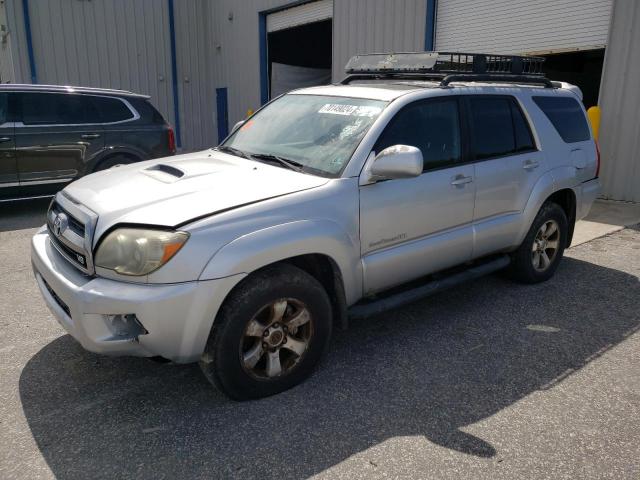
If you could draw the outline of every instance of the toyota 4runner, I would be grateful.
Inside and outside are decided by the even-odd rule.
[[[47,223],[32,239],[32,265],[43,297],[60,324],[88,350],[109,355],[159,356],[177,362],[198,362],[207,378],[233,399],[257,398],[283,391],[308,377],[325,351],[334,326],[345,327],[347,318],[369,316],[492,271],[507,267],[514,279],[529,284],[551,278],[571,240],[575,221],[585,216],[599,191],[599,155],[576,87],[546,79],[540,69],[542,58],[433,53],[357,55],[347,66],[348,77],[340,84],[297,90],[275,99],[239,125],[219,147],[202,152],[120,166],[79,179],[56,195],[48,212]]]

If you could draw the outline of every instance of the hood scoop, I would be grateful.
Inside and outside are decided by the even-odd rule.
[[[157,164],[143,170],[142,172],[147,175],[157,180],[167,183],[172,183],[178,180],[184,176],[185,172],[177,168],[170,165],[164,164]]]

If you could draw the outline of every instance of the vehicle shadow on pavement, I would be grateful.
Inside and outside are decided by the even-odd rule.
[[[41,199],[25,200],[6,202],[0,202],[0,232],[4,232],[29,228],[33,228],[43,226],[46,220],[46,213],[52,198],[45,198]]]
[[[640,285],[636,276],[566,257],[553,281],[533,286],[517,285],[495,275],[378,317],[353,323],[347,332],[336,331],[331,348],[320,370],[309,381],[287,392],[264,400],[239,403],[228,400],[207,383],[197,366],[160,365],[143,359],[102,357],[83,351],[70,336],[60,337],[39,351],[23,369],[19,387],[23,408],[34,438],[57,479],[112,478],[299,478],[319,473],[366,449],[397,436],[422,436],[439,446],[479,457],[493,457],[497,451],[490,443],[462,431],[464,427],[487,418],[529,394],[552,387],[636,331],[640,324],[637,307]]]

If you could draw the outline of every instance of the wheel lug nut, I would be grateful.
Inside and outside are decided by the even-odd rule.
[[[267,349],[268,348],[268,344],[265,342],[263,342],[262,345],[264,349]]]
[[[278,328],[279,326],[279,324],[278,323],[274,323],[273,326],[274,328]]]
[[[267,337],[269,334],[268,328],[267,330],[264,330],[263,335],[265,337]]]

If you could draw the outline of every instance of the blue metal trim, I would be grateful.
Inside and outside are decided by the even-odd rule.
[[[268,102],[269,96],[268,60],[267,45],[267,38],[266,23],[267,13],[261,12],[259,15],[259,51],[260,73],[260,92],[261,104],[263,105]]]
[[[425,40],[425,51],[433,51],[435,46],[436,22],[437,0],[426,0],[426,17]]]
[[[37,84],[37,73],[32,38],[31,25],[29,11],[29,7],[28,0],[22,0],[23,14],[27,48],[28,57],[30,69],[31,79],[32,84]]]
[[[220,144],[227,137],[229,132],[228,119],[228,100],[227,87],[216,88],[216,100],[217,122],[218,144]]]
[[[174,114],[175,122],[175,134],[177,147],[181,147],[181,132],[180,125],[179,102],[178,79],[177,72],[176,49],[175,19],[174,16],[174,4],[173,0],[168,0],[169,27],[170,39],[171,67],[172,81]]]

